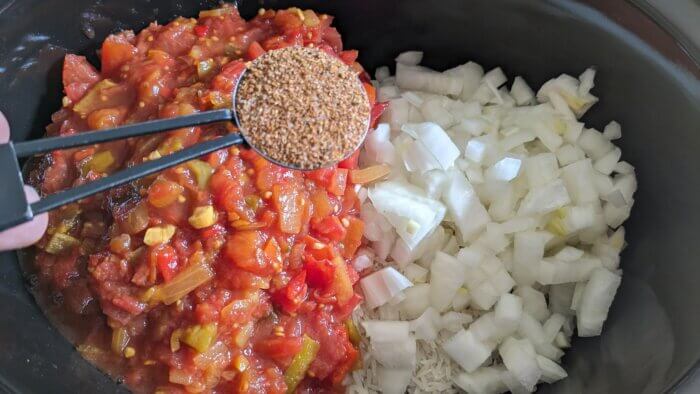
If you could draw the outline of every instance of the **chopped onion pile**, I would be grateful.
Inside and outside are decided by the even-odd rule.
[[[447,391],[472,393],[533,392],[539,382],[551,383],[568,376],[559,363],[575,332],[580,336],[599,336],[621,279],[620,254],[625,245],[623,222],[629,217],[637,185],[633,166],[621,160],[621,151],[611,142],[621,137],[621,125],[612,120],[601,133],[578,120],[598,99],[591,94],[595,71],[589,68],[578,78],[563,74],[533,91],[521,77],[516,77],[509,89],[500,67],[486,72],[473,61],[440,73],[420,66],[424,54],[413,50],[398,56],[395,77],[384,67],[376,71],[378,99],[390,103],[377,128],[369,134],[360,157],[363,166],[382,165],[391,170],[386,180],[366,185],[361,213],[372,251],[364,252],[355,265],[385,267],[359,280],[368,303],[356,316],[367,335],[365,371],[355,371],[350,392],[382,391],[390,393]]]

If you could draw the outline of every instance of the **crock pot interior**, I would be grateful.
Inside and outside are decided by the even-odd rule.
[[[590,65],[598,70],[594,92],[602,99],[585,117],[586,122],[600,128],[613,118],[623,124],[622,157],[636,167],[640,186],[630,221],[626,223],[628,247],[622,255],[623,282],[601,338],[576,339],[564,359],[570,378],[541,391],[566,392],[654,393],[673,386],[700,358],[700,297],[697,230],[700,219],[700,184],[696,172],[700,167],[700,84],[697,78],[670,62],[633,35],[590,7],[572,1],[485,0],[428,2],[415,0],[321,0],[317,1],[263,1],[261,6],[277,8],[294,5],[332,13],[348,48],[360,49],[360,60],[370,72],[378,65],[391,64],[396,53],[409,49],[424,49],[427,66],[444,69],[473,59],[486,67],[501,66],[509,77],[522,75],[533,87],[562,73],[577,75]],[[96,62],[95,50],[108,33],[123,29],[141,29],[151,20],[167,21],[177,15],[195,16],[199,9],[216,6],[217,1],[151,1],[24,0],[0,2],[0,108],[10,120],[15,140],[39,137],[61,99],[60,69],[62,56],[67,52],[84,54]],[[0,254],[0,344],[0,389],[16,392],[102,392],[126,391],[90,366],[46,320],[28,292],[14,253]],[[243,16],[251,17],[262,3],[253,0],[240,3]]]

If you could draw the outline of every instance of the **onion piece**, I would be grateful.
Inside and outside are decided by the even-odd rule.
[[[370,341],[370,352],[373,358],[377,360],[383,367],[402,369],[414,369],[416,361],[416,340],[410,337],[407,339],[383,342],[375,341]]]
[[[399,308],[403,316],[408,319],[414,319],[419,317],[430,305],[430,299],[429,295],[430,291],[430,285],[426,283],[422,283],[406,289],[404,292],[405,299],[400,303]]]
[[[511,157],[505,157],[491,166],[486,172],[486,177],[491,180],[508,182],[514,179],[519,175],[522,161],[519,159]]]
[[[482,230],[485,225],[490,221],[490,217],[472,187],[462,173],[455,171],[451,171],[448,175],[448,182],[442,197],[460,232],[462,242],[466,241]]]
[[[409,280],[392,267],[386,267],[365,277],[360,280],[360,285],[363,290],[368,307],[373,309],[379,306],[383,305],[394,297],[400,292],[413,285]]]
[[[382,342],[403,341],[409,339],[409,332],[410,324],[406,321],[390,321],[384,320],[380,321],[374,320],[366,320],[360,323],[365,331],[366,336],[372,340],[370,341]]]
[[[464,281],[465,272],[462,264],[455,258],[438,250],[435,255],[435,259],[430,267],[430,304],[438,311],[445,311],[451,304],[452,300]]]
[[[455,96],[461,93],[463,85],[463,80],[461,78],[437,72],[417,66],[397,63],[396,72],[396,83],[401,89],[422,91],[439,94],[451,95]]]
[[[500,375],[507,370],[501,365],[496,365],[477,369],[471,373],[463,372],[456,376],[453,381],[460,388],[469,394],[490,394],[507,392],[508,388],[503,382]]]
[[[380,366],[377,370],[377,379],[382,393],[389,394],[404,394],[410,382],[413,373],[412,369],[407,368],[405,369],[388,368]]]
[[[490,344],[485,343],[478,340],[471,331],[463,329],[441,344],[444,351],[467,372],[473,372],[478,368],[490,357],[494,347]]]
[[[421,63],[423,56],[423,51],[407,51],[403,52],[396,57],[395,61],[402,64],[409,65],[417,65]]]
[[[462,90],[459,95],[460,99],[465,101],[471,99],[479,86],[479,85],[484,73],[483,68],[479,65],[473,62],[468,62],[468,63],[461,65],[449,70],[447,70],[443,73],[450,75],[461,77],[463,84]]]
[[[444,217],[446,210],[443,204],[437,201],[424,197],[418,188],[402,182],[390,181],[376,184],[368,190],[369,198],[378,212],[382,213],[394,227],[397,233],[406,243],[411,250],[438,226]]]
[[[528,391],[533,391],[536,384],[539,380],[542,374],[536,359],[536,354],[532,345],[527,339],[517,339],[510,337],[503,342],[499,348],[499,352],[505,366]]]
[[[520,322],[523,310],[523,303],[521,298],[513,294],[508,293],[502,295],[496,305],[495,309],[494,320],[495,324],[499,325],[506,328],[506,331],[512,332],[516,330]]]
[[[601,331],[616,292],[621,282],[620,276],[612,273],[604,268],[598,268],[592,274],[590,279],[586,285],[581,296],[580,304],[577,310],[577,315],[578,335],[584,337],[599,335]]]
[[[168,282],[158,286],[151,299],[153,301],[162,301],[164,304],[169,305],[179,300],[186,295],[200,286],[209,281],[214,277],[214,272],[202,256],[198,261],[192,263]],[[193,255],[192,259],[196,256],[200,256],[201,253]]]
[[[436,310],[429,306],[420,317],[410,322],[410,328],[414,333],[416,339],[431,341],[435,340],[438,334],[438,330],[442,323],[440,315]]]
[[[465,313],[461,313],[453,311],[450,311],[442,315],[441,320],[440,327],[447,330],[451,332],[457,332],[462,329],[463,329],[465,325],[473,321],[472,315]]]
[[[450,168],[454,165],[454,161],[460,156],[460,151],[447,134],[437,123],[426,122],[417,125],[415,130],[417,138],[431,153],[439,163],[442,169],[446,170]]]

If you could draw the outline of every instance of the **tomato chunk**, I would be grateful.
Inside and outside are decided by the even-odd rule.
[[[292,278],[285,287],[273,294],[273,302],[277,305],[284,311],[287,313],[292,313],[296,311],[307,296],[308,287],[306,283],[306,271],[302,271]]]
[[[111,75],[118,71],[120,67],[132,59],[137,54],[137,48],[129,42],[127,34],[110,35],[103,43],[101,51],[101,56],[102,72],[108,75]]]
[[[240,231],[236,232],[229,237],[226,244],[226,255],[235,266],[250,272],[261,275],[269,275],[274,272],[270,263],[264,258],[262,249],[265,239],[263,232],[255,230],[248,230],[246,231]]]
[[[322,289],[326,288],[333,283],[335,272],[335,266],[329,259],[317,259],[308,253],[305,259],[305,269],[307,273],[306,278],[308,285],[315,288],[320,288]]]
[[[302,342],[302,338],[298,337],[278,337],[267,338],[257,342],[255,346],[255,350],[260,353],[275,360],[282,361],[286,360],[294,356],[301,350]]]
[[[98,81],[100,80],[100,76],[96,69],[90,64],[84,56],[79,56],[67,54],[64,59],[62,76],[64,89],[66,95],[71,101],[76,102]]]
[[[340,219],[336,216],[328,216],[312,224],[312,229],[324,237],[337,241],[341,240],[345,238],[347,232]]]
[[[151,249],[151,260],[154,261],[165,282],[169,282],[177,273],[179,268],[178,263],[178,257],[174,248],[168,245],[160,245]]]

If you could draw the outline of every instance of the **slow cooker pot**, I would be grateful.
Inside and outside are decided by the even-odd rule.
[[[600,128],[613,118],[623,124],[622,157],[635,165],[640,185],[632,215],[626,225],[628,246],[623,255],[624,279],[601,338],[576,339],[563,361],[570,378],[539,390],[546,392],[586,393],[699,392],[700,384],[693,384],[693,375],[700,357],[700,243],[697,239],[700,220],[700,91],[697,50],[689,39],[678,36],[673,24],[654,19],[634,4],[616,1],[445,0],[429,2],[415,0],[249,1],[240,2],[241,13],[248,18],[261,6],[278,8],[293,5],[332,13],[348,47],[360,49],[360,60],[368,70],[392,62],[395,55],[402,50],[423,49],[429,66],[442,70],[472,59],[487,67],[502,66],[508,76],[522,75],[534,87],[563,72],[576,75],[592,64],[598,71],[594,93],[602,99],[586,117],[586,122]],[[178,15],[194,16],[200,8],[215,7],[218,1],[128,0],[0,0],[0,108],[10,120],[14,141],[40,137],[51,113],[61,106],[61,59],[66,52],[84,54],[97,63],[96,50],[107,34],[124,29],[140,30],[153,20],[165,22]],[[121,392],[129,391],[88,364],[46,319],[30,293],[31,282],[21,269],[17,253],[0,254],[0,391],[28,393]],[[680,15],[692,2],[675,1],[673,14]]]

